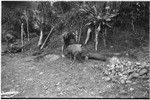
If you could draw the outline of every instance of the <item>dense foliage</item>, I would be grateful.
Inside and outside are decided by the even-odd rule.
[[[142,44],[146,38],[149,39],[148,37],[149,33],[149,3],[147,2],[68,2],[62,1],[52,2],[48,1],[44,2],[39,2],[35,1],[31,2],[27,2],[3,1],[2,4],[2,36],[5,37],[5,35],[9,33],[15,35],[18,39],[20,35],[21,25],[21,23],[24,23],[24,30],[27,35],[27,31],[29,31],[31,37],[35,32],[38,35],[40,31],[38,31],[42,28],[44,32],[45,35],[49,32],[52,26],[55,26],[54,30],[55,35],[58,35],[63,33],[63,31],[77,32],[79,41],[84,41],[84,37],[86,37],[87,31],[88,29],[92,29],[91,30],[94,35],[99,26],[100,30],[98,32],[100,35],[96,38],[99,38],[99,41],[103,40],[105,46],[109,44],[114,45],[119,41],[122,40],[119,45],[126,44],[124,43],[131,44],[138,46],[142,45]],[[118,37],[114,36],[118,35]]]

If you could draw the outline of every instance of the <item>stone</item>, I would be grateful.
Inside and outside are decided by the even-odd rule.
[[[136,62],[136,65],[141,65],[141,63],[140,62]]]
[[[120,61],[117,57],[113,57],[108,61],[113,65],[120,63]]]
[[[129,90],[132,91],[135,89],[131,87]]]
[[[109,71],[105,70],[104,74],[105,73],[107,76],[109,73]]]
[[[132,83],[132,81],[128,80],[127,79],[126,83]]]
[[[127,78],[130,79],[131,79],[135,77],[136,78],[140,75],[137,73],[133,73]]]
[[[50,55],[45,55],[47,56],[43,57],[49,61],[54,61],[60,58],[60,56],[55,54],[48,54]]]
[[[109,77],[102,77],[102,79],[106,81],[110,81],[112,79]]]
[[[130,69],[126,72],[129,74],[133,73],[135,71]]]
[[[145,69],[142,69],[139,73],[139,75],[142,75],[148,72],[147,69],[143,68]]]
[[[119,81],[123,84],[126,82],[124,81],[126,80],[122,79]]]
[[[141,68],[142,68],[146,67],[147,63],[145,62],[144,61],[140,67]]]
[[[44,72],[40,72],[39,75],[42,75],[43,73]]]
[[[137,73],[133,73],[132,76],[134,77],[138,77],[140,75]]]

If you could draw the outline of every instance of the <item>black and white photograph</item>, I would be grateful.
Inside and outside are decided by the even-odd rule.
[[[85,1],[59,1],[55,0],[39,1],[32,0],[28,1],[1,1],[1,99],[76,99],[127,99],[149,99],[149,86],[150,82],[149,75],[150,62],[149,55],[149,21],[150,10],[149,1]]]

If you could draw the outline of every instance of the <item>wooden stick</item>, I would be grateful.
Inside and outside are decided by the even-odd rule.
[[[44,42],[40,49],[42,49],[44,46],[47,40],[52,32],[54,28],[54,25],[51,30],[50,31],[50,32]]]

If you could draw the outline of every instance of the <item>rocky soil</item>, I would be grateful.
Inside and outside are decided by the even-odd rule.
[[[105,62],[93,60],[87,60],[83,62],[76,62],[71,66],[71,60],[66,58],[62,58],[60,52],[61,48],[55,49],[55,52],[42,53],[42,54],[35,56],[32,55],[34,51],[31,49],[26,52],[20,53],[10,53],[2,55],[1,72],[1,96],[4,98],[67,98],[124,98],[149,98],[149,70],[150,64],[148,54],[148,48],[142,50],[144,51],[136,52],[141,56],[138,56],[138,60],[134,60],[127,57],[113,57],[109,59],[109,60]],[[5,48],[4,44],[1,48]]]

